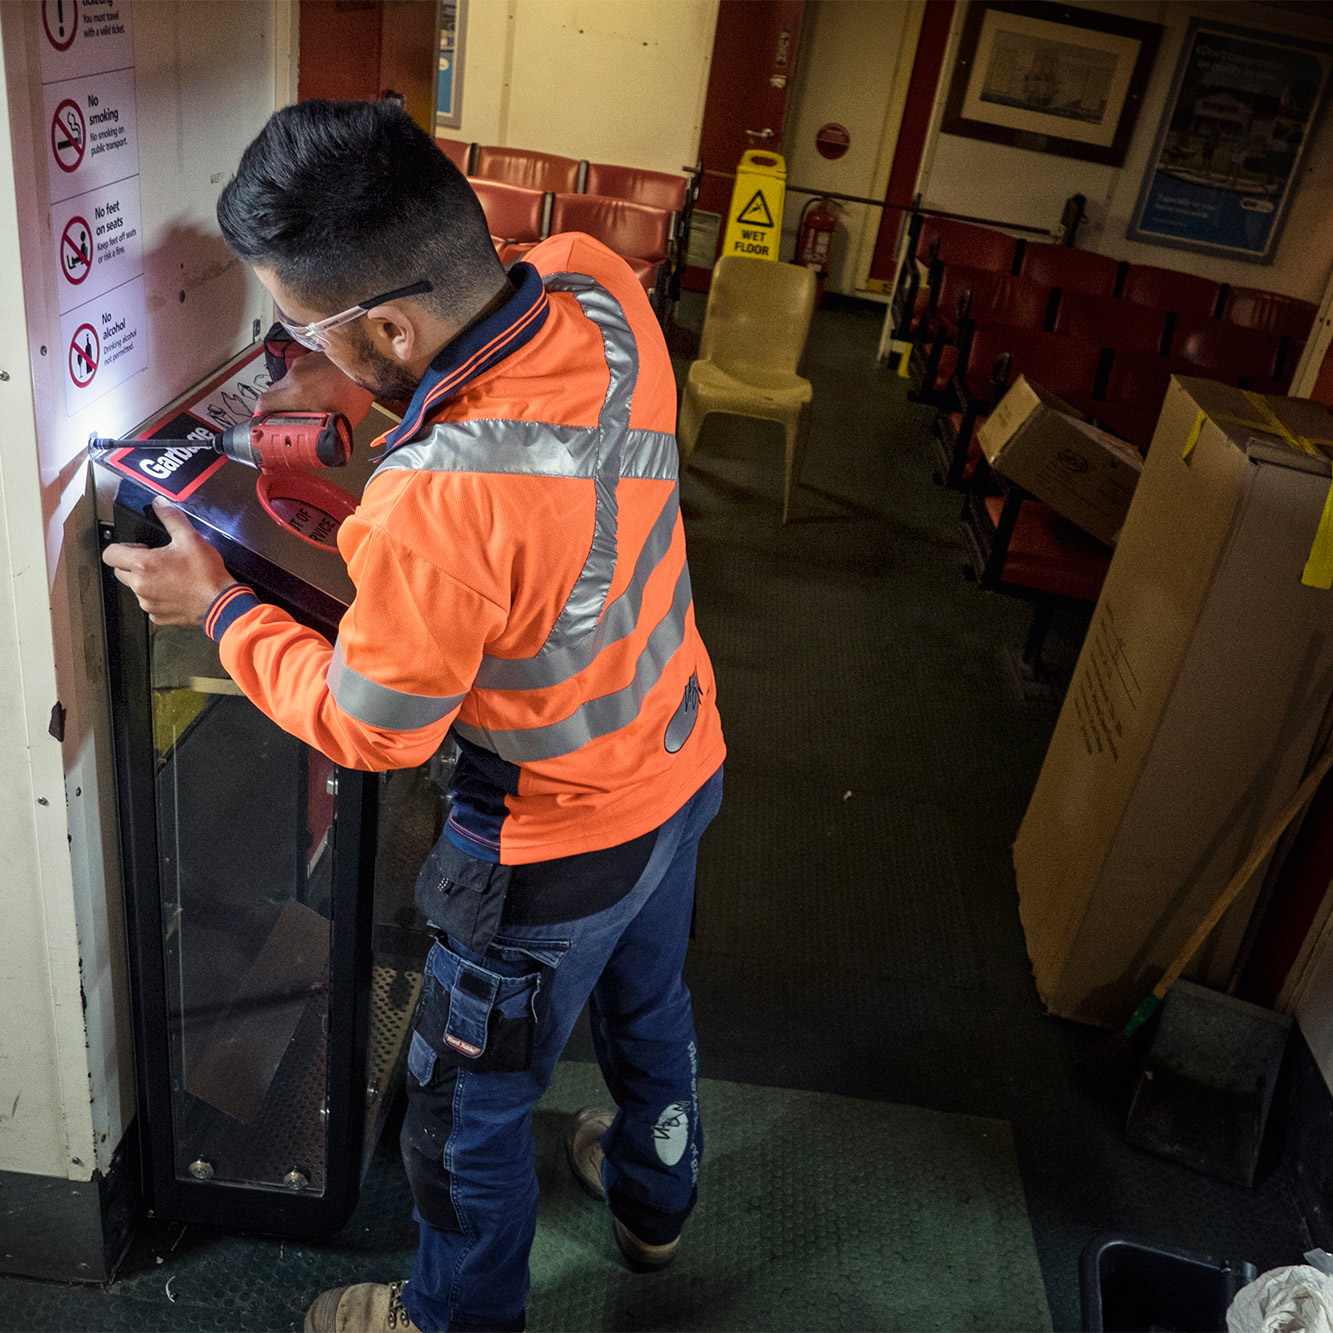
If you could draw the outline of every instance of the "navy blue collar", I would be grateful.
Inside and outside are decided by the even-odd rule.
[[[430,418],[437,414],[446,401],[464,388],[468,383],[521,348],[540,330],[549,313],[549,304],[538,269],[521,261],[510,268],[508,277],[515,290],[500,309],[456,337],[435,357],[415,393],[401,423],[383,437],[386,452],[417,436]]]

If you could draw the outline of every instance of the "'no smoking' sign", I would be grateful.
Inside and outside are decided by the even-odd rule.
[[[91,383],[96,373],[100,356],[100,342],[96,331],[91,324],[83,323],[76,331],[71,341],[69,352],[69,368],[71,379],[76,387],[85,388]]]
[[[52,121],[51,144],[57,163],[64,172],[74,172],[82,162],[86,146],[86,128],[82,112],[76,102],[66,98],[58,106]]]

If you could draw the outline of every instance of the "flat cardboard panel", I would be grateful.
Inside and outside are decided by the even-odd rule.
[[[1330,484],[1302,453],[1272,440],[1251,449],[1258,409],[1236,391],[1204,381],[1175,381],[1169,391],[1144,471],[1015,849],[1021,915],[1040,993],[1053,1013],[1117,1026],[1155,981],[1262,830],[1298,784],[1333,687],[1333,594],[1304,587],[1299,580]],[[1226,980],[1263,873],[1219,927],[1195,970],[1217,985]],[[1270,406],[1298,435],[1333,435],[1333,415],[1311,405],[1276,399]],[[1205,420],[1188,461],[1181,453],[1204,405],[1230,421]]]

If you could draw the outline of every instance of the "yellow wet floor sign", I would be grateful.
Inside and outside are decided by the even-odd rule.
[[[775,153],[751,150],[744,153],[738,168],[728,213],[728,222],[721,253],[722,257],[735,254],[777,260],[780,241],[785,187],[785,161]]]

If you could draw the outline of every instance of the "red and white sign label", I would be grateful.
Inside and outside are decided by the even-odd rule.
[[[147,367],[147,355],[145,281],[141,275],[94,300],[85,302],[61,319],[61,338],[67,352],[66,401],[67,413],[71,416]]]
[[[66,98],[58,105],[52,119],[51,130],[51,146],[56,165],[64,172],[71,173],[77,170],[83,160],[87,145],[87,130],[82,111],[76,102]]]
[[[54,50],[58,52],[68,51],[78,34],[79,0],[42,0],[42,12],[45,35]]]
[[[132,66],[134,62],[133,38],[130,26],[131,0],[41,0],[44,39],[41,43],[41,71],[44,84]]]
[[[98,334],[91,324],[84,323],[76,329],[70,341],[68,358],[70,379],[77,388],[87,388],[96,376],[101,354]]]
[[[63,278],[59,288],[59,307],[62,315],[143,273],[143,262],[139,194],[135,180],[121,182],[71,198],[51,207],[51,232],[56,249],[56,261]]]
[[[134,70],[130,68],[46,85],[43,91],[49,134],[48,180],[53,204],[138,174]]]
[[[92,230],[85,218],[76,215],[66,223],[61,236],[59,252],[61,274],[71,285],[81,285],[87,280],[92,268]]]
[[[829,122],[821,126],[816,133],[816,149],[824,158],[836,160],[844,156],[850,147],[850,133],[844,125],[834,122]]]

